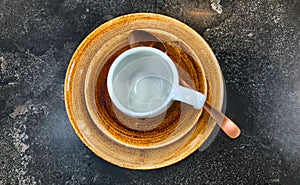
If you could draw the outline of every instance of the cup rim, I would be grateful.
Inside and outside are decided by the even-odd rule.
[[[170,57],[165,53],[158,49],[150,47],[145,46],[142,46],[138,47],[132,48],[122,53],[115,59],[110,68],[108,73],[107,80],[107,86],[109,95],[112,101],[117,108],[129,116],[131,116],[139,118],[147,118],[156,116],[164,112],[170,105],[173,100],[173,86],[168,96],[166,99],[164,104],[153,110],[146,112],[137,112],[129,109],[122,105],[116,96],[116,95],[113,89],[113,78],[115,70],[117,67],[122,61],[124,59],[128,56],[132,54],[144,51],[148,51],[153,53],[160,57],[162,57],[165,62],[167,63],[171,70],[173,80],[174,81],[170,82],[172,86],[174,85],[178,85],[179,83],[179,78],[178,71],[174,63]]]

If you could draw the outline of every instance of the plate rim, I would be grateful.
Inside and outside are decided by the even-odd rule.
[[[114,21],[117,21],[121,19],[125,19],[131,16],[142,16],[150,18],[154,16],[155,17],[159,17],[174,22],[183,26],[190,31],[195,32],[199,37],[202,42],[207,50],[207,51],[217,65],[214,66],[218,72],[219,76],[223,80],[221,69],[215,56],[209,45],[207,43],[199,34],[187,25],[171,17],[159,14],[153,13],[132,13],[134,14],[129,14],[117,17],[101,25],[95,29],[86,37],[83,40],[80,44],[76,49],[70,61],[66,74],[64,88],[65,104],[67,113],[72,126],[75,132],[82,142],[94,153],[99,157],[113,164],[123,167],[131,169],[154,169],[164,167],[173,164],[182,160],[198,149],[201,145],[200,143],[195,145],[192,149],[188,150],[184,155],[180,155],[167,161],[167,162],[155,165],[147,166],[135,166],[124,164],[118,164],[110,160],[104,156],[98,153],[96,149],[83,137],[83,134],[74,119],[71,106],[68,102],[71,98],[71,93],[66,93],[70,90],[70,86],[71,74],[74,69],[76,61],[76,57],[85,51],[84,50],[92,38],[91,37],[104,27],[112,25]],[[219,100],[223,100],[224,96],[224,83],[225,82],[221,83],[222,87],[220,87],[220,95]],[[217,109],[221,110],[224,101],[222,101]],[[214,121],[214,126],[211,128],[215,128],[216,124]],[[206,141],[212,131],[210,133],[204,141]],[[210,82],[207,82],[208,87]],[[196,136],[193,140],[194,141],[196,140]],[[198,119],[200,120],[202,116]],[[205,68],[204,71],[205,73]]]

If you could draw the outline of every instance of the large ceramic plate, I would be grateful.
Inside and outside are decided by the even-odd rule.
[[[172,18],[158,14],[138,13],[119,17],[108,22],[95,29],[80,45],[75,52],[70,62],[65,81],[65,102],[68,115],[75,132],[85,145],[100,157],[118,166],[134,169],[155,169],[173,164],[183,159],[202,146],[212,132],[216,124],[205,111],[195,110],[190,106],[175,101],[165,114],[149,119],[139,119],[128,117],[116,109],[111,102],[107,92],[106,83],[106,77],[111,64],[118,55],[129,48],[126,37],[134,30],[142,30],[150,32],[160,38],[167,46],[167,53],[177,65],[179,72],[179,76],[195,89],[207,95],[207,100],[220,111],[223,101],[224,85],[221,70],[213,53],[208,45],[199,34],[186,25]]]

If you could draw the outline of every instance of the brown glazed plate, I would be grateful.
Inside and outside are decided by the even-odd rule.
[[[177,66],[180,78],[184,79],[190,86],[206,95],[209,102],[220,111],[222,107],[224,91],[222,74],[218,62],[209,46],[198,33],[186,25],[172,18],[158,14],[144,13],[137,13],[119,17],[107,22],[96,29],[84,39],[73,55],[68,68],[65,81],[65,102],[68,115],[75,132],[85,145],[100,157],[118,166],[133,169],[152,169],[164,167],[175,163],[183,159],[201,147],[211,134],[216,124],[205,111],[194,110],[191,106],[175,101],[166,112],[153,118],[138,119],[126,115],[121,112],[113,105],[107,92],[106,79],[111,64],[118,55],[129,49],[128,36],[133,30],[143,30],[151,33],[160,39],[165,44],[168,54]]]

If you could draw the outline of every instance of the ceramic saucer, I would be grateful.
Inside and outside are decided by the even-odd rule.
[[[114,107],[107,92],[106,79],[110,65],[119,54],[129,49],[127,38],[131,31],[139,29],[150,32],[160,38],[167,47],[168,54],[177,65],[180,77],[186,81],[195,89],[207,95],[207,100],[218,109],[222,108],[224,87],[222,75],[218,62],[210,48],[200,35],[186,25],[172,18],[158,14],[138,13],[118,17],[102,25],[93,31],[80,45],[75,52],[70,62],[65,81],[65,100],[67,112],[72,125],[79,138],[98,156],[110,162],[119,166],[134,169],[155,169],[173,164],[183,159],[196,150],[205,142],[216,125],[205,111],[194,110],[191,106],[176,102],[163,114],[153,118],[139,119],[127,116]]]

